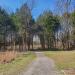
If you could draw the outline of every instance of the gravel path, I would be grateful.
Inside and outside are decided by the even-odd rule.
[[[56,71],[55,66],[53,60],[50,59],[45,56],[44,55],[42,52],[36,52],[37,58],[34,62],[32,62],[26,72],[24,72],[20,75],[61,75],[58,71],[57,73],[57,69]]]

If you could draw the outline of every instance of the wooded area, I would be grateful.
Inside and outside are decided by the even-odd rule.
[[[35,0],[30,0],[32,1],[29,1],[25,3],[20,7],[22,8],[17,9],[15,13],[13,13],[9,14],[4,8],[0,7],[0,51],[12,50],[17,51],[22,51],[33,50],[35,45],[34,41],[33,40],[34,36],[38,35],[37,36],[39,37],[40,41],[41,48],[39,49],[57,49],[70,50],[75,49],[75,1],[73,0],[57,0],[56,5],[56,7],[55,12],[49,11],[51,10],[45,10],[36,20],[32,17],[32,13],[31,13],[34,8],[36,8],[36,4]]]

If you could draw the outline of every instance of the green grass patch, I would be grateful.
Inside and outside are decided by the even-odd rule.
[[[36,57],[34,53],[28,52],[27,54],[23,53],[20,55],[19,53],[19,56],[13,61],[9,63],[4,64],[0,64],[0,75],[19,75],[19,73],[23,71],[24,69],[25,71],[25,69],[30,62],[34,59],[36,58],[34,57]]]
[[[75,68],[75,51],[47,51],[49,52],[45,52],[46,56],[48,56],[48,57],[53,59],[54,60],[56,65],[58,69],[62,69]]]

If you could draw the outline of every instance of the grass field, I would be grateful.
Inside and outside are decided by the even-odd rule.
[[[18,74],[22,72],[21,71],[25,70],[25,66],[26,68],[28,64],[34,59],[35,59],[35,54],[30,52],[26,53],[27,54],[23,53],[22,53],[18,55],[17,56],[14,60],[8,63],[9,62],[5,63],[0,63],[0,75],[18,75],[16,74],[20,75]],[[12,53],[11,52],[11,54],[12,54]],[[9,55],[9,57],[10,57],[10,56]]]
[[[48,56],[48,57],[53,59],[54,60],[56,65],[59,70],[73,68],[74,70],[75,66],[75,51],[49,51],[51,52],[47,51],[49,52],[45,52],[46,56]]]

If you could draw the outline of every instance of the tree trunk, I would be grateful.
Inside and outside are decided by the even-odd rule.
[[[22,37],[22,41],[23,41],[22,46],[22,50],[23,52],[25,48],[25,44],[24,37]]]

